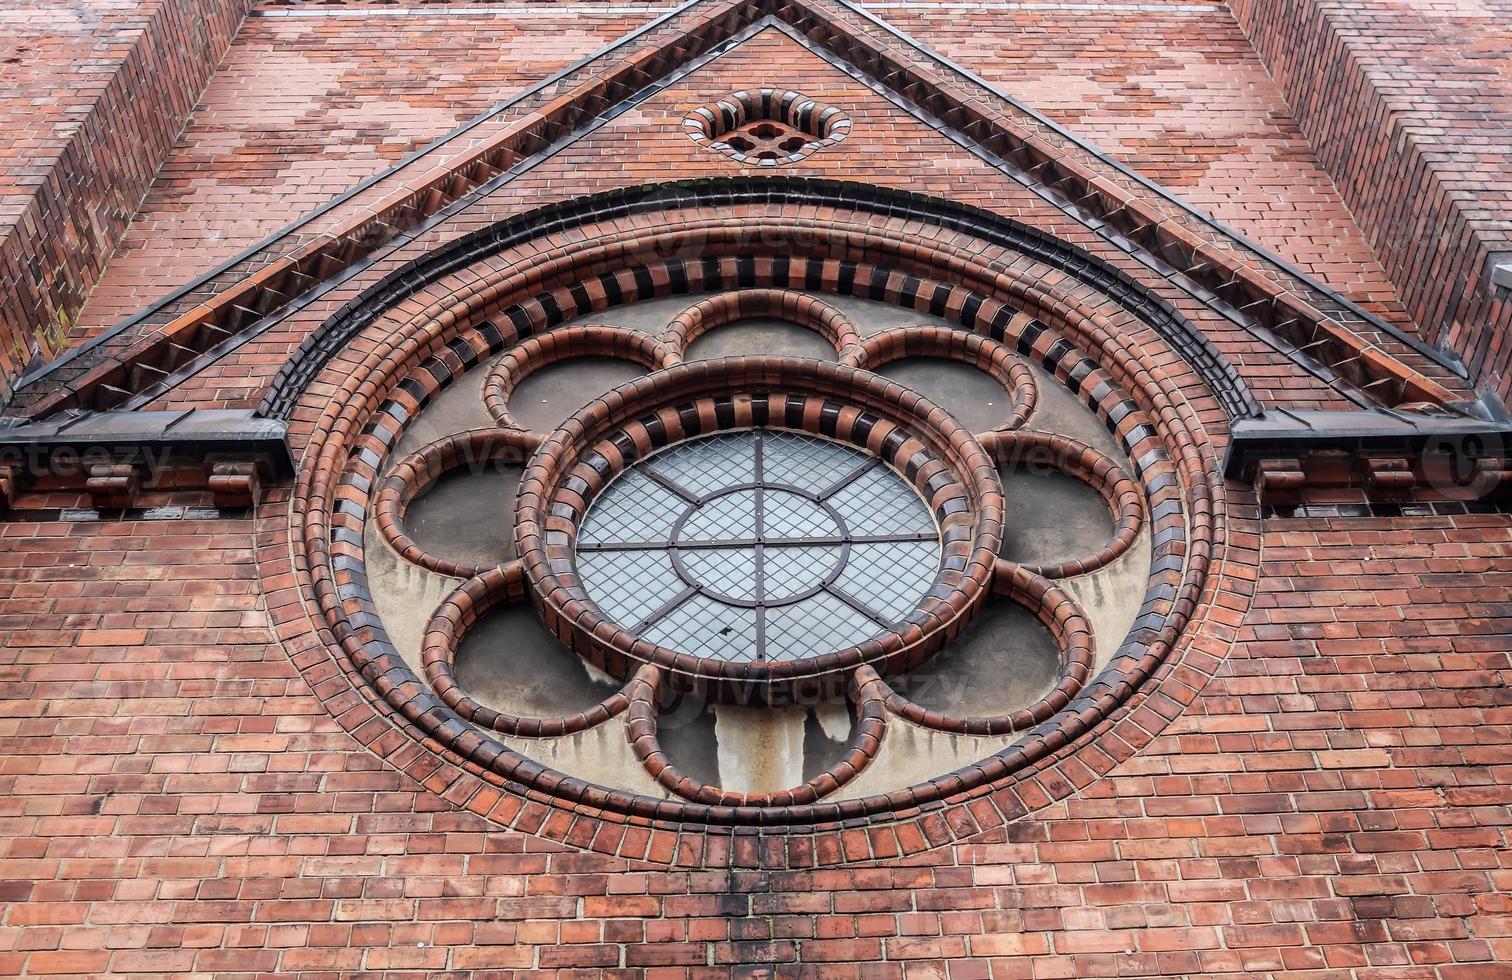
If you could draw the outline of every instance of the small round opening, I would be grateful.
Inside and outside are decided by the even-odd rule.
[[[691,138],[715,151],[736,157],[741,163],[770,167],[795,162],[822,148],[845,138],[850,131],[851,121],[839,110],[793,91],[758,89],[735,92],[715,104],[696,110],[684,120],[685,130]]]

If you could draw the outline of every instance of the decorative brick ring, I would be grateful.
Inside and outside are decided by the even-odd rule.
[[[375,506],[375,515],[380,534],[402,558],[418,566],[445,576],[472,577],[492,568],[493,564],[453,560],[425,552],[404,529],[404,518],[410,503],[422,495],[444,476],[462,470],[503,463],[515,463],[523,467],[527,453],[522,447],[518,432],[490,429],[478,429],[455,434],[436,441],[400,460],[385,476],[380,486]]]
[[[641,332],[613,326],[585,325],[552,330],[528,340],[506,353],[488,374],[483,385],[483,398],[485,405],[497,423],[525,448],[534,450],[544,438],[515,422],[509,410],[509,399],[519,384],[532,374],[548,366],[567,359],[582,357],[605,357],[629,361],[653,370],[664,368],[680,360],[679,355],[657,339]]]
[[[888,689],[872,668],[863,666],[855,671],[849,698],[854,707],[856,730],[841,761],[795,788],[770,793],[752,794],[729,792],[682,773],[663,752],[658,738],[658,710],[663,672],[648,665],[640,668],[625,689],[631,699],[626,732],[638,759],[660,786],[687,800],[707,806],[769,808],[811,805],[853,781],[874,761],[886,731]]]
[[[609,674],[628,679],[642,663],[663,667],[682,686],[747,703],[844,688],[850,670],[867,663],[884,673],[906,670],[928,658],[970,621],[988,592],[1001,536],[1002,498],[990,457],[947,412],[884,378],[846,366],[795,358],[750,357],[683,364],[622,386],[578,412],[544,443],[520,480],[515,537],[535,602],[549,628],[568,646]],[[849,551],[872,545],[906,546],[938,547],[929,575],[899,607],[895,595],[864,601],[879,583],[824,577],[830,566],[845,566]],[[663,573],[658,600],[612,618],[606,612],[627,579],[641,592],[659,583],[639,558],[655,549],[688,564],[720,561],[719,579],[735,578],[730,563],[755,562],[751,587],[738,596],[711,594],[695,575]],[[861,450],[833,463],[823,493],[789,485],[777,473],[815,468],[812,446],[780,448],[767,431],[801,433]],[[716,655],[697,655],[661,637],[690,635],[659,617],[697,604],[695,618],[706,621],[722,608],[719,635],[746,638]],[[688,454],[695,437],[755,431],[753,447],[716,445],[712,454]],[[922,523],[896,494],[897,482],[912,486]],[[813,632],[850,639],[833,646],[804,647]],[[834,503],[844,499],[858,520],[886,523],[849,526]],[[822,593],[827,611],[787,609]],[[622,523],[616,509],[634,514],[650,509],[656,516]],[[604,555],[613,555],[621,566],[599,570]]]
[[[461,718],[479,726],[508,735],[541,738],[572,734],[600,725],[630,707],[629,686],[588,710],[561,718],[529,718],[510,715],[482,705],[466,694],[458,684],[453,669],[455,653],[468,630],[487,613],[508,604],[524,602],[528,594],[521,562],[515,561],[483,572],[465,582],[444,599],[426,627],[422,651],[422,663],[433,690]]]
[[[857,359],[861,337],[857,328],[841,311],[813,296],[790,290],[766,289],[750,289],[724,293],[701,301],[676,316],[660,336],[660,341],[683,358],[698,338],[714,328],[745,319],[762,318],[776,319],[809,329],[822,336],[831,344],[842,361],[849,363]]]
[[[866,339],[855,352],[841,359],[872,371],[884,365],[910,357],[945,359],[974,367],[986,373],[1010,394],[1011,410],[994,431],[1018,430],[1030,420],[1038,404],[1038,386],[1032,370],[1006,346],[980,334],[936,326],[916,326],[892,329]]]
[[[1048,466],[1089,486],[1103,497],[1114,523],[1113,535],[1108,544],[1091,555],[1052,564],[1023,563],[1022,567],[1050,579],[1061,579],[1090,573],[1106,566],[1125,554],[1139,536],[1145,518],[1144,495],[1136,482],[1112,459],[1105,454],[1074,439],[1050,433],[1020,431],[990,433],[981,440],[998,464],[1032,468]]]
[[[696,109],[684,120],[684,131],[693,141],[748,165],[771,167],[798,162],[823,147],[840,142],[851,132],[851,120],[840,110],[790,90],[763,89],[734,92],[712,105]]]
[[[1069,705],[1088,680],[1094,660],[1093,631],[1077,602],[1066,592],[1027,568],[1000,560],[994,586],[995,593],[1013,601],[1034,614],[1051,632],[1061,650],[1061,672],[1055,688],[1045,697],[1027,708],[1005,715],[974,717],[961,717],[925,708],[910,701],[884,684],[884,695],[889,711],[916,724],[937,730],[969,735],[1001,735],[1026,730],[1044,722]]]

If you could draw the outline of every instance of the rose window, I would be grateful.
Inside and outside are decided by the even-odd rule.
[[[372,426],[375,450],[351,457],[336,516],[364,530],[338,538],[351,576],[340,594],[368,632],[373,687],[450,752],[551,794],[640,813],[790,821],[878,806],[908,786],[934,785],[975,760],[994,757],[1071,704],[1150,606],[1146,501],[1162,492],[1158,450],[1129,475],[1130,444],[1056,379],[1092,376],[1069,345],[1029,360],[994,338],[871,302],[836,302],[793,290],[753,289],[627,305],[623,313],[512,338],[497,328],[430,360]],[[1163,520],[1181,522],[1181,509],[1164,506]]]

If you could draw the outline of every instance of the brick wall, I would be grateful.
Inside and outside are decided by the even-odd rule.
[[[696,867],[590,852],[490,823],[427,788],[423,762],[398,769],[346,731],[301,671],[327,656],[322,637],[301,623],[278,630],[295,577],[284,496],[275,496],[257,517],[69,521],[55,510],[84,500],[31,494],[0,527],[0,975],[265,974],[317,976],[558,968],[663,976],[808,972],[840,977],[1336,976],[1501,980],[1512,976],[1507,635],[1512,632],[1512,522],[1505,514],[1252,521],[1248,508],[1218,586],[1204,672],[1183,672],[1136,722],[1152,736],[1137,751],[1110,741],[1106,767],[1015,821],[907,857],[777,871]],[[549,20],[398,18],[259,18],[244,32],[150,196],[137,230],[93,301],[100,323],[193,272],[448,125],[631,26],[640,14],[611,14],[568,37]],[[1391,313],[1395,295],[1260,67],[1221,10],[1134,11],[1123,4],[1099,12],[1022,8],[987,25],[958,11],[881,12],[1196,198],[1331,281]],[[637,137],[632,113],[511,185],[546,199],[622,183],[644,162],[606,151]],[[873,153],[864,173],[1006,208],[980,172],[950,159]],[[679,127],[683,109],[731,86],[697,74],[637,112],[661,118],[675,165],[695,159]],[[282,360],[299,337],[271,334],[224,363],[226,391]],[[851,111],[902,147],[926,145],[917,125],[859,102]],[[1277,364],[1277,386],[1297,401],[1301,376]],[[270,119],[237,103],[255,90],[261,107],[285,100]],[[748,77],[747,62],[730,54],[722,70]],[[485,69],[475,65],[477,49],[503,52]],[[842,169],[839,148],[813,164]],[[869,145],[859,131],[844,152]]]
[[[1512,523],[1492,516],[1398,520],[1271,520],[1264,532],[1260,586],[1225,664],[1190,708],[1148,748],[1081,793],[972,842],[877,864],[790,872],[672,869],[588,853],[492,827],[383,764],[336,726],[271,633],[261,603],[249,521],[0,524],[0,974],[224,972],[315,976],[385,969],[670,968],[664,976],[723,975],[735,965],[822,968],[827,976],[943,975],[1013,977],[1343,975],[1494,980],[1511,976],[1506,707],[1497,705],[1512,620]]]
[[[0,62],[5,76],[0,111],[7,138],[0,145],[0,402],[33,355],[56,353],[204,86],[230,42],[248,5],[248,0],[151,0],[60,4],[46,0],[16,0],[0,12]]]
[[[1507,55],[1512,39],[1504,9],[1479,3],[1430,4],[1377,0],[1233,0],[1232,11],[1288,100],[1292,111],[1424,333],[1458,352],[1487,386],[1507,396],[1512,358],[1512,296],[1488,283],[1489,265],[1512,256],[1512,72]]]
[[[90,336],[250,246],[423,145],[643,24],[652,13],[493,13],[412,15],[391,9],[350,9],[311,5],[312,16],[288,16],[282,7],[248,18],[147,195],[118,252],[70,333],[71,343]]]

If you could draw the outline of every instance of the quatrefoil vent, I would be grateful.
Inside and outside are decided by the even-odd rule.
[[[842,141],[850,133],[851,121],[841,110],[793,91],[765,88],[757,90],[736,92],[711,105],[695,109],[684,121],[685,130],[693,141],[748,165],[771,167],[794,163],[824,147]]]

